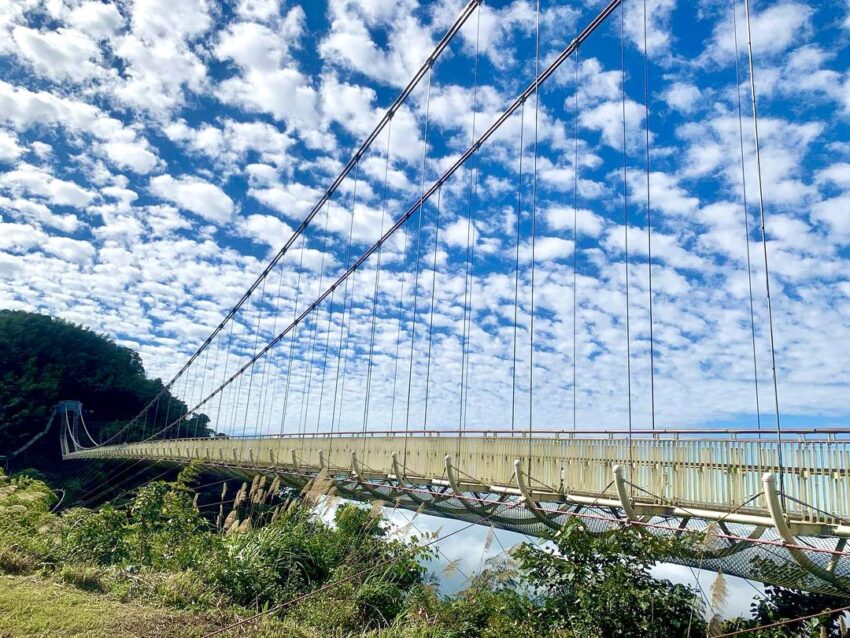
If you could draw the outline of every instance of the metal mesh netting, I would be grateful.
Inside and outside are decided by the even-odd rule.
[[[667,516],[657,516],[640,523],[651,534],[671,536],[687,533],[701,533],[704,539],[700,551],[665,558],[672,563],[715,571],[780,586],[827,594],[846,594],[850,587],[850,556],[836,549],[836,539],[811,536],[797,537],[799,546],[787,546],[774,528],[727,522],[721,524],[720,532],[708,533],[710,522],[702,519]],[[349,473],[332,476],[336,492],[344,498],[368,502],[380,499],[387,505],[472,523],[478,523],[531,536],[546,537],[571,517],[580,517],[592,534],[617,530],[626,523],[622,512],[615,508],[587,506],[572,507],[567,503],[537,503],[533,513],[520,497],[472,493],[453,494],[448,488],[431,484],[402,487],[385,479],[358,480]],[[285,471],[280,474],[294,487],[303,488],[317,474]],[[217,467],[218,471],[239,471],[234,468]],[[812,573],[822,569],[829,577]],[[805,567],[806,560],[815,567]],[[244,468],[255,473],[256,468]]]

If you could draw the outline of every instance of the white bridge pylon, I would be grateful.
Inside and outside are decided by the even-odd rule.
[[[195,460],[214,471],[274,473],[298,490],[319,475],[326,477],[340,495],[359,500],[377,500],[434,515],[473,521],[538,536],[558,530],[570,517],[581,517],[592,531],[600,533],[632,524],[660,536],[702,532],[707,539],[701,549],[670,557],[671,561],[790,587],[833,593],[850,591],[850,552],[843,551],[850,533],[850,431],[828,430],[787,431],[798,439],[782,442],[784,467],[780,467],[776,440],[754,437],[754,432],[705,430],[681,432],[627,433],[571,432],[523,434],[506,432],[370,432],[248,438],[207,438],[160,440],[82,449],[64,444],[64,459],[131,459],[169,464],[185,464]]]

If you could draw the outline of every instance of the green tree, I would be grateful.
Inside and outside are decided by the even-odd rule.
[[[697,594],[692,588],[651,577],[650,568],[661,558],[672,553],[670,545],[676,541],[645,534],[637,528],[630,526],[597,534],[591,533],[583,521],[573,518],[553,538],[557,550],[542,548],[529,544],[523,545],[514,553],[527,584],[542,601],[541,621],[572,632],[575,636],[635,636],[694,637],[702,635],[704,623]]]
[[[44,429],[54,406],[60,400],[82,401],[89,430],[96,439],[103,440],[119,430],[164,388],[161,381],[147,378],[139,355],[131,349],[118,345],[108,338],[81,326],[44,315],[20,311],[0,310],[0,454],[9,455]],[[47,436],[27,451],[26,463],[42,469],[55,469],[59,448],[56,436]],[[148,434],[163,427],[186,410],[186,405],[165,391],[160,400],[161,409],[147,422]],[[207,428],[208,417],[201,415],[182,428],[203,437],[212,433]],[[129,441],[140,437],[142,425],[128,432]],[[177,434],[168,431],[165,436]]]
[[[730,631],[751,628],[820,613],[830,609],[837,609],[845,607],[850,603],[850,598],[813,592],[808,592],[775,586],[766,586],[764,595],[757,598],[752,604],[752,619],[736,619],[726,623],[723,630]],[[815,638],[824,635],[834,638],[843,638],[847,635],[841,627],[845,625],[840,619],[840,615],[823,615],[810,620],[793,622],[777,627],[758,631],[759,635],[768,638]]]

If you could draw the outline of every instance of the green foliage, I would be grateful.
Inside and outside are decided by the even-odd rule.
[[[724,631],[740,630],[819,613],[829,609],[837,609],[847,606],[850,602],[847,597],[842,597],[802,591],[774,586],[766,586],[765,595],[758,598],[752,603],[752,619],[736,619],[725,624]],[[838,615],[825,615],[806,621],[791,622],[782,626],[759,631],[759,635],[768,638],[816,638],[824,635],[833,638],[842,638],[841,626]]]
[[[386,538],[386,528],[366,510],[352,505],[344,505],[337,510],[333,528],[324,524],[304,507],[282,512],[270,525],[248,533],[225,536],[219,553],[208,558],[207,569],[210,579],[219,590],[227,592],[237,604],[257,608],[267,604],[289,601],[304,593],[333,581],[342,580],[360,572],[367,566],[386,565],[372,571],[359,582],[356,594],[347,601],[351,603],[349,611],[363,625],[383,626],[393,619],[401,610],[407,592],[422,582],[426,570],[420,562],[428,553],[408,543]],[[332,590],[344,589],[342,585]]]
[[[428,580],[425,564],[435,556],[415,539],[399,540],[384,524],[379,510],[347,504],[337,508],[332,526],[325,523],[310,506],[294,504],[276,511],[271,522],[241,531],[222,533],[202,516],[193,503],[199,467],[189,466],[174,483],[154,482],[137,490],[125,507],[105,506],[98,510],[72,509],[58,515],[50,512],[55,497],[45,484],[29,476],[0,477],[0,570],[19,573],[40,569],[80,589],[106,592],[123,600],[143,600],[182,609],[259,611],[283,605],[278,617],[290,635],[307,638],[361,636],[394,638],[583,638],[587,636],[699,636],[705,634],[705,620],[694,590],[651,577],[650,567],[679,548],[680,540],[655,537],[628,526],[595,536],[578,519],[569,523],[554,538],[555,550],[524,544],[507,559],[493,560],[456,595],[442,597]],[[764,622],[827,605],[837,606],[842,601],[799,597],[798,593],[770,589],[768,597],[758,605],[756,622]]]
[[[553,537],[559,554],[525,543],[515,554],[528,583],[543,601],[543,617],[554,626],[570,630],[579,636],[697,636],[701,634],[702,616],[696,593],[690,588],[653,578],[649,569],[660,559],[671,554],[675,541],[644,533],[639,528],[629,527],[593,535],[580,519],[572,519]]]
[[[416,619],[416,632],[407,624],[398,624],[399,635],[436,635],[449,637],[492,638],[503,636],[513,636],[517,638],[528,638],[551,635],[549,629],[538,617],[540,608],[529,596],[520,590],[496,584],[487,578],[474,578],[468,588],[457,595],[440,600],[432,589],[423,589],[412,602],[409,618]],[[436,627],[440,627],[439,632],[430,634]]]
[[[125,537],[126,533],[127,515],[125,511],[119,510],[111,505],[106,505],[97,512],[83,509],[74,509],[66,511],[61,518],[57,544],[48,560],[59,564],[67,560],[75,562],[99,564],[106,564],[111,561],[119,562],[127,559],[129,555]]]
[[[56,497],[46,484],[28,476],[15,476],[9,479],[0,470],[0,570],[10,573],[27,573],[37,568],[39,555],[51,529],[55,522],[55,517],[49,512],[56,501]]]
[[[328,534],[315,523],[306,511],[296,510],[279,516],[271,525],[249,533],[232,534],[225,537],[218,553],[207,561],[209,578],[221,591],[225,591],[239,604],[251,607],[258,607],[269,601],[279,601],[288,600],[304,589],[328,578],[329,570],[327,557],[321,550]]]
[[[94,566],[74,563],[70,563],[61,567],[59,571],[59,576],[62,581],[88,591],[104,591],[103,574],[101,570]]]
[[[128,508],[122,510],[107,504],[97,511],[77,509],[67,511],[61,518],[60,541],[57,551],[63,556],[82,563],[128,565],[158,569],[182,569],[190,567],[205,558],[211,544],[219,538],[210,533],[209,525],[192,505],[192,493],[181,483],[154,482],[139,489]]]
[[[82,402],[94,437],[102,440],[117,431],[163,388],[161,381],[147,379],[138,353],[83,327],[44,315],[20,311],[0,310],[0,450],[15,451],[44,429],[54,406],[60,400],[77,400]],[[27,460],[39,469],[55,471],[59,450],[56,436],[46,436],[27,451]],[[161,428],[187,409],[184,404],[167,393],[163,395],[170,410],[159,410],[156,423],[147,422],[149,430]],[[209,420],[203,414],[188,425],[192,433],[203,437],[212,433],[205,427]],[[141,430],[128,433],[131,440],[141,435]]]

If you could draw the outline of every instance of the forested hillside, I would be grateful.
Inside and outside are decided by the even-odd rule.
[[[44,428],[54,405],[61,400],[81,400],[89,428],[96,439],[102,439],[117,431],[163,388],[162,381],[147,378],[140,357],[136,352],[84,327],[44,315],[20,311],[0,310],[0,456],[11,456]],[[18,459],[15,463],[49,470],[55,470],[59,452],[58,433],[51,433],[26,450],[25,458]],[[186,406],[173,397],[172,415],[179,414]],[[161,428],[167,423],[164,412],[156,425]],[[206,417],[201,417],[201,432],[206,434]]]

